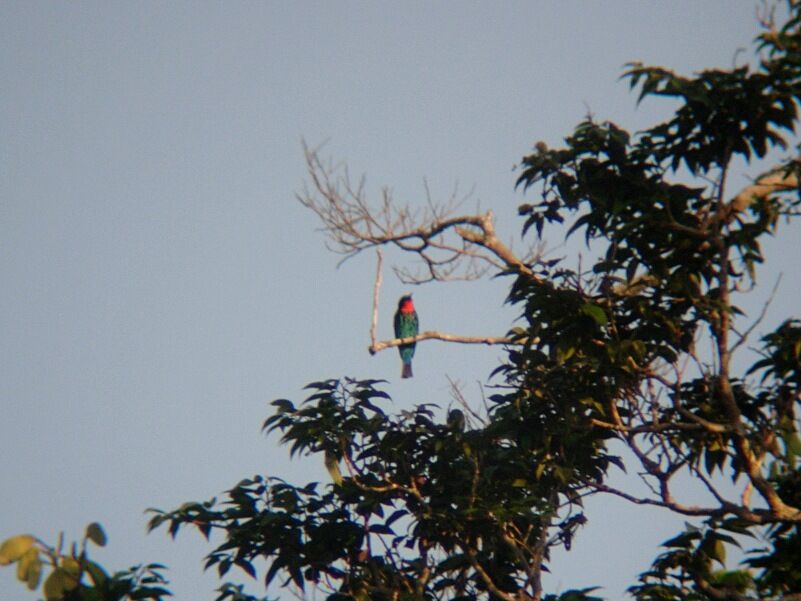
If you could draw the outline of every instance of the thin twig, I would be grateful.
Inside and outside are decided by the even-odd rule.
[[[470,406],[460,388],[459,383],[453,380],[450,376],[446,376],[450,386],[451,386],[451,393],[452,397],[457,403],[463,407],[468,414],[468,424],[471,420],[470,417],[476,420],[482,427],[486,427],[487,423],[488,423],[484,416],[482,416],[478,413]]]
[[[456,343],[469,344],[500,345],[519,345],[525,342],[505,337],[475,337],[455,335],[436,331],[426,331],[417,335],[400,339],[399,338],[378,342],[370,346],[368,350],[372,355],[385,349],[432,339]]]
[[[728,209],[729,213],[739,213],[748,208],[753,202],[762,200],[777,192],[788,192],[798,189],[799,181],[797,175],[788,169],[787,164],[768,172],[759,177],[754,184],[746,187],[742,190],[730,201]]]
[[[341,263],[369,248],[391,245],[417,256],[423,267],[422,274],[414,275],[403,269],[399,271],[407,283],[476,279],[491,270],[512,272],[537,282],[543,281],[533,271],[529,259],[523,260],[499,240],[495,232],[492,212],[460,215],[456,213],[463,201],[455,197],[435,204],[425,181],[426,206],[415,208],[395,202],[389,189],[383,188],[379,202],[368,202],[364,178],[351,180],[347,167],[322,161],[317,150],[304,145],[308,179],[303,191],[297,195],[298,201],[317,215],[327,238],[326,247],[343,256]]]
[[[376,248],[377,259],[376,276],[374,285],[373,298],[373,306],[371,327],[370,331],[371,347],[375,346],[377,339],[378,310],[380,289],[382,281],[382,274],[383,254],[381,248]]]
[[[769,296],[767,301],[765,302],[759,315],[750,327],[742,334],[735,332],[739,337],[738,342],[733,345],[730,352],[734,352],[738,347],[745,343],[753,331],[763,320],[766,315],[768,309],[774,299],[783,275],[780,273]]]

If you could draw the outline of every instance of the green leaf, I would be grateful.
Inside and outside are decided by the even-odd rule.
[[[46,601],[56,601],[62,597],[67,587],[67,576],[62,569],[56,567],[50,574],[45,581],[43,589],[44,596]]]
[[[670,548],[682,548],[689,549],[691,542],[700,538],[700,532],[694,526],[687,524],[687,531],[682,533],[675,537],[661,543],[662,546]]]
[[[753,588],[754,583],[750,574],[744,570],[737,570],[735,571],[719,571],[712,574],[712,580],[715,585],[731,588],[739,592],[743,592],[749,589]]]
[[[586,303],[581,306],[581,312],[586,315],[592,318],[599,326],[603,327],[607,325],[608,321],[607,315],[600,306],[590,303]]]
[[[20,558],[17,564],[17,579],[25,583],[29,582],[29,571],[34,564],[38,564],[39,570],[42,564],[39,560],[39,552],[37,548],[31,546]],[[38,585],[38,577],[36,581]]]
[[[726,553],[725,543],[717,537],[711,539],[707,539],[701,549],[712,559],[718,562],[720,565],[725,567]]]
[[[278,413],[291,413],[295,411],[295,407],[293,403],[286,399],[277,399],[270,404],[277,408]]]
[[[797,433],[793,433],[786,442],[788,455],[792,457],[797,457],[801,456],[801,439]]]
[[[29,535],[18,535],[5,540],[0,547],[0,565],[7,565],[17,560],[29,550],[34,544],[35,540],[33,536]]]
[[[725,565],[726,557],[726,550],[725,545],[723,541],[719,539],[715,541],[713,558],[717,561],[723,566]]]
[[[108,575],[102,567],[98,564],[89,560],[86,564],[86,568],[93,582],[96,586],[100,586],[108,579]]]
[[[65,576],[65,590],[73,590],[77,585],[81,578],[81,564],[73,557],[63,557],[62,562],[61,569],[63,569]]]
[[[611,463],[618,467],[622,472],[627,473],[625,465],[622,459],[618,456],[613,455],[609,455],[605,458]]]
[[[237,566],[241,568],[245,572],[255,580],[257,576],[256,571],[251,562],[243,560],[240,560],[235,562]]]
[[[560,364],[562,364],[571,358],[575,354],[577,349],[576,346],[569,345],[569,342],[564,341],[560,341],[556,349],[557,361]]]
[[[147,599],[160,599],[165,596],[170,596],[171,594],[169,591],[161,587],[142,587],[137,590],[129,594],[132,600]]]
[[[343,482],[343,478],[339,467],[339,463],[336,457],[330,453],[326,452],[324,458],[325,466],[335,484],[339,485]]]
[[[87,538],[100,547],[104,547],[107,542],[107,538],[103,528],[98,522],[92,522],[87,526],[86,533],[86,538]]]
[[[42,563],[37,554],[36,558],[31,560],[28,564],[26,578],[26,585],[29,590],[35,590],[38,586],[40,581],[41,575]]]

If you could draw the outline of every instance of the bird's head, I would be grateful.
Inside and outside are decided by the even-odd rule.
[[[399,300],[398,306],[398,310],[405,313],[409,312],[414,311],[414,307],[411,293],[407,293],[402,296]]]

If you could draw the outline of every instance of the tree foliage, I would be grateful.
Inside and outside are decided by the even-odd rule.
[[[520,309],[520,321],[507,335],[507,358],[493,373],[494,392],[482,411],[470,406],[448,411],[426,403],[398,413],[390,411],[386,382],[335,378],[310,384],[305,401],[276,400],[264,426],[295,454],[320,456],[332,482],[292,484],[273,477],[257,476],[241,481],[220,500],[186,504],[172,511],[153,510],[150,528],[166,527],[173,537],[186,525],[223,536],[206,560],[223,578],[234,567],[270,585],[317,593],[330,600],[512,600],[585,601],[598,599],[596,589],[570,590],[557,595],[543,590],[542,576],[556,547],[569,547],[589,519],[582,500],[591,495],[610,495],[686,516],[687,528],[670,539],[628,592],[639,601],[801,599],[801,443],[798,412],[801,381],[801,321],[790,316],[751,352],[747,346],[760,318],[745,315],[741,299],[754,289],[765,237],[776,235],[783,220],[799,216],[799,158],[788,148],[797,123],[801,83],[801,5],[789,2],[789,19],[780,27],[768,26],[758,40],[758,64],[681,76],[663,68],[631,64],[624,75],[643,102],[656,95],[672,98],[678,106],[669,119],[637,133],[587,117],[557,149],[540,142],[521,164],[518,185],[534,198],[519,208],[524,236],[564,230],[583,237],[595,258],[587,271],[572,268],[565,262],[516,257],[495,238],[491,214],[453,218],[432,209],[424,228],[385,199],[379,211],[396,229],[373,222],[365,233],[349,215],[371,215],[358,189],[351,207],[313,159],[308,164],[324,202],[304,197],[347,256],[388,243],[421,256],[429,281],[445,274],[433,251],[445,251],[448,262],[477,256],[510,279],[508,302]],[[751,186],[732,196],[728,184],[731,167],[778,155],[789,152]],[[244,586],[226,582],[217,600],[256,601]],[[706,500],[689,502],[676,481],[694,481]],[[437,246],[439,237],[452,232],[462,243]],[[610,484],[612,469],[631,474],[620,484]],[[751,364],[738,372],[734,358],[742,355]],[[744,549],[733,562],[729,557],[736,546]]]
[[[105,546],[107,541],[102,525],[95,522],[88,525],[80,544],[73,543],[67,552],[63,547],[63,535],[54,548],[33,536],[25,534],[11,537],[0,544],[0,566],[16,564],[16,577],[32,591],[42,585],[42,595],[45,601],[120,601],[132,599],[150,599],[154,601],[161,601],[172,594],[165,588],[166,580],[162,574],[165,567],[159,564],[138,565],[111,575],[99,564],[88,557],[88,542],[100,547]]]

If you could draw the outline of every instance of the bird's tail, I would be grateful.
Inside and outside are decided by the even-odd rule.
[[[407,363],[403,363],[402,372],[402,378],[409,378],[413,377],[412,366],[411,362]]]

